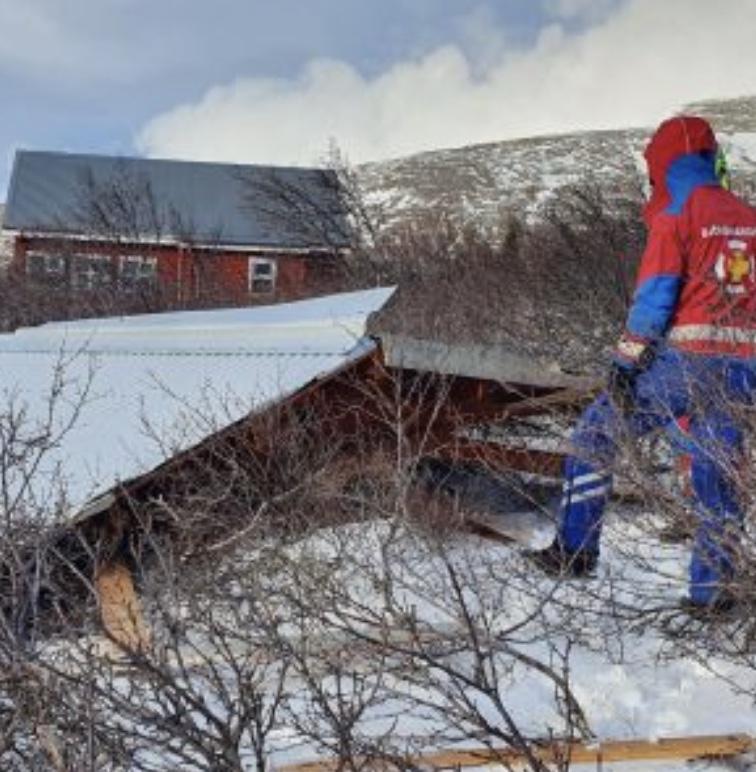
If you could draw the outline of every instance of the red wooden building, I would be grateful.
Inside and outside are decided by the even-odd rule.
[[[154,291],[179,304],[207,297],[238,303],[305,297],[333,276],[338,257],[347,250],[349,241],[337,176],[330,170],[222,164],[20,151],[16,153],[2,231],[12,242],[11,270],[52,286],[84,293],[112,287],[123,293]]]

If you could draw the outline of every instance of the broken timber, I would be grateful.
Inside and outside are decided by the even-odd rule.
[[[120,503],[124,506],[147,495],[156,495],[161,483],[185,465],[211,460],[219,445],[244,442],[252,452],[263,456],[271,450],[260,433],[267,418],[277,414],[286,423],[306,415],[317,424],[320,437],[338,439],[347,447],[367,440],[378,443],[407,441],[414,452],[463,461],[481,460],[501,469],[516,469],[555,475],[563,457],[560,453],[509,446],[503,442],[472,439],[459,433],[462,428],[501,423],[513,418],[567,410],[585,402],[597,389],[593,380],[542,369],[537,362],[496,369],[474,349],[465,361],[464,347],[448,347],[455,367],[441,366],[435,348],[432,356],[424,356],[425,348],[414,349],[415,341],[400,343],[393,339],[387,353],[380,340],[338,369],[317,378],[281,400],[230,425],[145,474],[122,483],[89,504],[74,521],[79,526],[95,521]]]
[[[97,569],[95,577],[95,585],[99,601],[102,624],[109,637],[120,647],[127,651],[136,652],[144,652],[150,648],[150,634],[142,612],[140,601],[135,590],[132,576],[126,565],[121,562],[110,562]]]
[[[539,761],[554,764],[568,760],[573,764],[598,764],[605,762],[668,761],[690,761],[707,758],[732,758],[746,753],[756,748],[756,738],[745,734],[695,736],[648,740],[623,740],[594,743],[547,743],[542,745],[534,744],[530,750]],[[412,758],[412,765],[425,768],[454,768],[495,766],[522,767],[527,761],[525,754],[516,750],[481,748],[477,749],[444,751]],[[281,772],[334,772],[341,767],[337,760],[324,760],[281,767]],[[380,761],[366,762],[364,768],[377,770],[392,764],[382,765]]]
[[[318,377],[296,391],[227,426],[142,475],[123,482],[89,503],[68,526],[68,531],[93,548],[88,551],[96,559],[104,544],[108,570],[78,564],[78,570],[96,578],[103,624],[113,639],[136,650],[148,646],[149,637],[126,566],[131,536],[154,531],[170,535],[179,524],[168,516],[161,519],[154,505],[171,496],[180,496],[182,480],[201,487],[203,478],[222,479],[233,456],[252,460],[261,469],[275,455],[277,438],[269,430],[306,425],[316,441],[333,449],[333,457],[349,458],[380,449],[393,455],[400,446],[406,458],[430,457],[453,463],[475,463],[494,470],[519,470],[557,477],[563,458],[561,453],[517,447],[469,433],[476,428],[506,423],[514,418],[570,409],[588,400],[596,384],[492,347],[449,346],[393,336],[384,340],[361,341],[348,361],[335,370]],[[213,537],[221,541],[229,534],[217,533]]]

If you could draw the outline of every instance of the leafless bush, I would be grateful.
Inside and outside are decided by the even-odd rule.
[[[445,379],[405,379],[396,374],[384,389],[368,378],[345,385],[343,396],[266,414],[226,429],[122,495],[111,527],[53,528],[49,501],[35,497],[6,530],[0,548],[5,597],[0,620],[0,728],[4,729],[0,763],[12,769],[141,770],[171,769],[222,770],[260,769],[321,754],[333,756],[339,769],[442,767],[449,761],[419,761],[419,755],[461,744],[475,744],[512,769],[514,750],[531,770],[570,769],[569,740],[594,738],[591,716],[581,703],[587,692],[573,676],[576,651],[620,664],[641,647],[650,658],[692,656],[735,689],[752,697],[754,673],[753,621],[747,610],[729,622],[683,624],[673,593],[683,587],[679,546],[659,545],[660,531],[687,521],[690,505],[685,486],[674,483],[674,453],[659,435],[639,451],[625,442],[617,466],[636,504],[621,511],[598,579],[578,584],[537,577],[516,549],[460,533],[471,513],[465,496],[422,476],[450,389]],[[595,211],[579,196],[564,228],[554,212],[551,224],[535,231],[513,220],[500,246],[446,223],[437,233],[410,233],[422,273],[446,304],[437,305],[431,330],[463,337],[523,315],[517,335],[528,335],[533,324],[547,326],[541,300],[564,297],[566,314],[576,286],[592,296],[591,307],[614,321],[624,309],[624,278],[600,273],[574,278],[581,265],[601,266],[607,249],[619,249],[623,232],[611,222],[589,230]],[[88,617],[100,603],[94,580],[99,567],[120,560],[135,574],[152,635],[148,646],[132,646],[100,633]],[[738,558],[741,598],[752,599],[754,555],[750,465],[738,463],[734,472],[749,515]],[[9,481],[23,458],[34,458],[36,433],[22,432],[18,407],[9,410],[11,433],[25,449],[6,453]],[[530,493],[534,481],[504,474],[482,457],[464,472]],[[508,302],[549,269],[556,254],[565,257],[552,276],[513,317]],[[564,756],[545,760],[540,745],[551,738]],[[516,697],[523,688],[537,695],[530,713]],[[471,278],[458,269],[465,254],[479,271]],[[459,427],[446,427],[446,450],[452,452]],[[562,432],[554,415],[541,432]],[[753,411],[742,409],[738,421],[751,425]],[[660,485],[660,465],[673,484]],[[513,427],[498,427],[502,440]]]
[[[114,279],[111,284],[87,291],[74,290],[67,286],[9,271],[0,275],[0,332],[9,332],[21,327],[34,326],[51,321],[157,312],[176,309],[177,303],[171,293],[155,287],[145,287],[134,290],[124,291]]]
[[[0,620],[0,648],[6,745],[0,758],[8,769],[228,769],[267,768],[272,760],[316,752],[334,754],[343,767],[358,769],[376,760],[402,769],[417,768],[417,752],[466,739],[526,754],[531,769],[548,769],[531,749],[538,733],[507,707],[506,684],[531,672],[549,684],[566,710],[564,726],[553,727],[560,737],[585,734],[588,730],[563,668],[568,651],[557,648],[543,659],[527,652],[516,639],[524,620],[510,614],[498,557],[482,561],[447,531],[415,524],[417,446],[407,424],[406,391],[398,386],[373,405],[376,436],[358,430],[339,444],[314,413],[275,414],[254,426],[254,443],[233,432],[166,477],[172,487],[146,490],[129,501],[131,524],[125,531],[55,526],[43,502],[36,502],[37,531],[6,530],[0,548],[7,601]],[[96,628],[82,619],[103,601],[96,592],[96,572],[113,560],[125,561],[138,578],[152,634],[148,648],[93,634]],[[42,582],[44,601],[27,606],[27,620],[19,627],[18,612],[30,596],[41,597],[33,582]]]
[[[629,198],[622,207],[619,202],[609,203],[598,186],[589,182],[564,190],[545,207],[540,221],[527,222],[510,215],[494,234],[469,225],[463,228],[443,214],[395,232],[379,249],[391,258],[382,262],[384,274],[399,285],[396,295],[374,320],[373,331],[461,344],[501,344],[522,356],[532,356],[559,362],[567,371],[590,372],[601,368],[620,331],[627,310],[635,267],[642,248],[644,235],[640,221],[640,199]]]
[[[516,553],[414,522],[416,498],[408,471],[381,455],[346,467],[344,474],[317,472],[329,454],[319,450],[313,455],[314,472],[301,479],[294,497],[270,495],[270,467],[248,467],[247,484],[287,522],[289,513],[301,523],[295,533],[249,518],[224,525],[225,539],[211,532],[201,551],[197,545],[197,519],[174,503],[174,535],[170,538],[146,535],[136,563],[154,642],[149,650],[121,650],[111,641],[115,661],[103,656],[103,642],[62,629],[57,642],[31,651],[14,642],[3,693],[14,708],[6,736],[17,738],[3,759],[19,758],[18,769],[50,766],[62,769],[265,769],[272,761],[326,753],[346,768],[357,769],[376,763],[402,769],[416,769],[418,755],[462,742],[486,747],[508,765],[507,748],[524,753],[530,770],[554,769],[537,754],[538,742],[551,733],[560,739],[593,736],[572,684],[570,663],[573,649],[586,644],[618,658],[629,628],[642,619],[646,634],[656,623],[641,602],[622,600],[627,585],[602,581],[598,587],[578,590],[536,582]],[[556,719],[545,725],[509,704],[511,693],[522,683],[552,697]],[[340,500],[349,503],[352,523],[325,530],[314,528],[332,515]],[[206,488],[206,502],[219,514],[223,509],[219,486]],[[228,488],[228,502],[239,515],[238,488]],[[291,471],[299,477],[307,467],[302,459]],[[303,513],[313,526],[302,530]],[[195,513],[203,494],[195,492]],[[568,755],[557,768],[569,769]]]

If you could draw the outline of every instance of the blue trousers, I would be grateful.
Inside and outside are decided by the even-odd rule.
[[[720,586],[733,576],[733,553],[743,521],[742,505],[739,501],[734,480],[741,454],[742,432],[736,415],[738,406],[754,404],[756,397],[756,360],[730,357],[685,354],[672,348],[659,350],[651,366],[637,377],[635,407],[629,415],[620,415],[605,394],[600,396],[584,412],[572,436],[572,454],[566,459],[558,539],[571,551],[584,550],[598,554],[604,509],[612,486],[611,466],[623,441],[636,438],[661,427],[673,425],[676,418],[687,416],[691,418],[690,437],[687,450],[692,456],[692,484],[697,502],[698,524],[690,567],[690,597],[695,602],[705,604],[714,600]]]

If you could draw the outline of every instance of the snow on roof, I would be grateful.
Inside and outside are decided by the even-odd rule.
[[[393,290],[381,288],[268,307],[194,311],[52,323],[0,336],[0,423],[12,404],[24,412],[27,435],[43,436],[50,425],[49,449],[36,480],[48,490],[64,482],[70,511],[120,481],[137,475],[269,401],[295,390],[313,378],[332,370],[374,345],[363,336],[366,316],[383,305]]]

